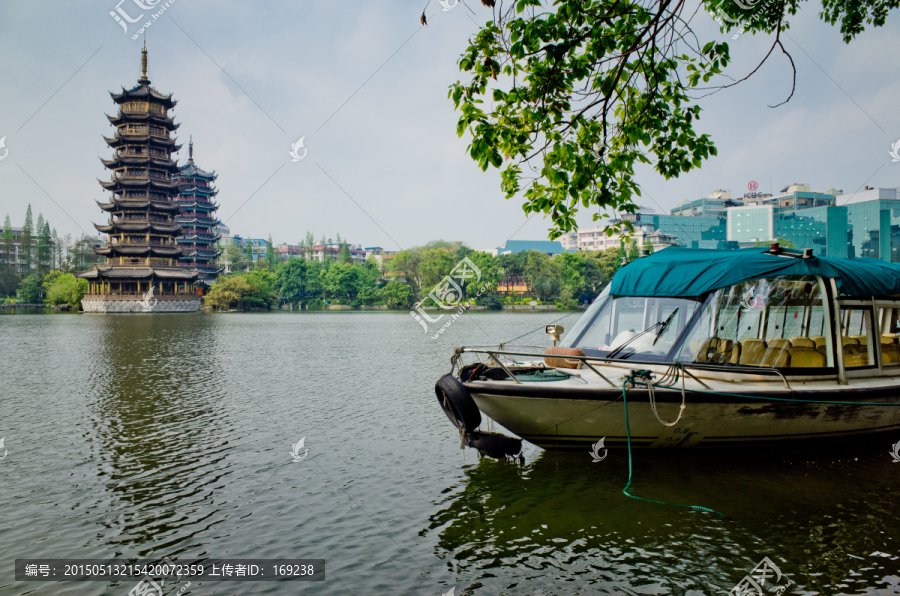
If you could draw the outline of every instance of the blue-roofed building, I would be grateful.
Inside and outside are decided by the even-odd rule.
[[[509,240],[502,246],[497,248],[495,256],[506,254],[516,254],[520,252],[535,251],[542,252],[552,256],[560,254],[564,252],[568,252],[559,241],[539,241],[525,240]]]

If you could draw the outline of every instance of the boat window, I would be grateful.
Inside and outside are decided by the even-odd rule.
[[[828,334],[827,311],[823,302],[824,288],[816,277],[789,276],[748,281],[716,291],[683,344],[678,359],[683,362],[693,362],[726,366],[777,368],[820,368],[834,366],[825,338]]]
[[[608,298],[611,284],[607,284],[606,288],[602,291],[587,310],[575,324],[570,331],[566,332],[561,341],[559,346],[570,347],[583,335],[585,329],[590,325],[604,305]]]
[[[588,355],[647,362],[665,361],[676,341],[701,304],[693,299],[645,297],[619,297],[607,301],[585,331],[577,339],[574,333],[570,335],[572,343],[565,346],[581,348]]]
[[[842,348],[845,368],[849,369],[875,365],[874,342],[868,340],[874,335],[870,332],[872,328],[872,309],[868,306],[842,306],[840,312]]]
[[[878,309],[878,314],[880,325],[880,346],[882,357],[882,367],[891,367],[900,366],[900,303],[895,306],[883,307]]]

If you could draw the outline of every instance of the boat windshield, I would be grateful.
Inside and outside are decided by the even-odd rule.
[[[621,297],[603,300],[599,298],[565,338],[561,345],[582,349],[586,355],[627,360],[655,362],[666,361],[676,342],[702,303],[698,300],[680,298],[634,297]]]
[[[738,284],[716,291],[708,301],[679,349],[677,359],[682,362],[692,362],[725,366],[776,368],[820,368],[833,366],[833,356],[826,338],[831,337],[831,325],[823,300],[825,292],[823,283],[816,277],[787,276],[755,280]],[[845,344],[857,341],[848,337]]]

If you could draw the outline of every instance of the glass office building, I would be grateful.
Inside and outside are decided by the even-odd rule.
[[[826,257],[848,257],[848,228],[847,207],[826,206],[787,211],[776,216],[774,222],[774,237],[786,240],[798,249],[811,248],[815,256]]]
[[[891,262],[900,262],[900,200],[877,199],[869,201],[847,204],[847,220],[850,232],[848,239],[848,256],[854,257],[875,258]]]
[[[774,236],[774,206],[750,206],[727,209],[727,240],[737,242],[743,245],[770,241]]]
[[[646,222],[652,222],[658,232],[673,237],[680,245],[690,247],[697,242],[704,242],[699,248],[724,248],[718,244],[727,241],[726,235],[725,218],[721,216],[707,216],[645,215],[642,219]]]

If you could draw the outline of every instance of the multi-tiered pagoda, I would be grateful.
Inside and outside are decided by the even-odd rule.
[[[215,230],[220,223],[215,214],[219,207],[215,200],[218,191],[215,187],[216,173],[203,170],[196,165],[193,158],[193,141],[189,142],[189,162],[174,176],[180,193],[174,198],[181,209],[175,221],[181,226],[182,234],[177,240],[182,251],[181,264],[186,268],[199,274],[197,285],[205,290],[214,282],[221,270],[217,264],[217,259],[221,253],[216,244],[221,235]]]
[[[179,126],[168,113],[176,104],[171,95],[164,95],[151,87],[147,74],[147,46],[142,51],[142,74],[136,86],[120,93],[109,93],[119,108],[118,115],[107,117],[116,130],[115,137],[104,139],[115,151],[113,159],[101,161],[112,172],[111,180],[99,182],[111,195],[110,202],[97,204],[111,215],[107,224],[94,226],[110,236],[107,245],[94,251],[106,257],[108,262],[78,275],[91,283],[82,301],[85,312],[190,312],[198,310],[201,300],[195,289],[198,274],[180,266],[182,251],[176,243],[181,229],[176,221],[179,205],[174,200],[179,188],[174,178],[180,169],[170,155],[180,149],[172,135]]]

